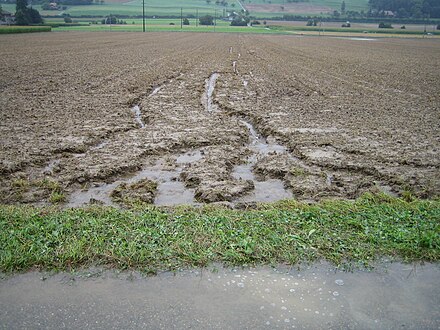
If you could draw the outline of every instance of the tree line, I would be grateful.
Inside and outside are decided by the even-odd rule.
[[[379,15],[385,12],[392,11],[395,16],[403,18],[440,18],[440,0],[369,0],[369,5],[372,11]]]

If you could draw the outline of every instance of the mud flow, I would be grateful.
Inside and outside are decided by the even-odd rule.
[[[273,201],[288,198],[311,202],[327,199],[354,199],[368,192],[433,199],[440,194],[440,140],[438,132],[440,121],[439,71],[431,68],[440,66],[439,43],[434,40],[319,38],[284,36],[207,34],[171,33],[142,35],[122,33],[105,35],[92,33],[86,35],[73,32],[32,36],[0,36],[10,46],[0,51],[6,60],[0,80],[0,129],[2,140],[0,147],[0,202],[8,204],[62,205],[74,207],[90,203],[124,205],[139,201],[160,205],[211,203],[220,202],[231,207],[249,203]],[[133,50],[108,54],[109,47]],[[43,55],[49,52],[60,56],[47,61]],[[70,47],[79,40],[83,43],[81,50]],[[58,67],[64,67],[69,76],[59,72]],[[24,56],[32,51],[35,57]],[[98,62],[95,54],[102,54]]]

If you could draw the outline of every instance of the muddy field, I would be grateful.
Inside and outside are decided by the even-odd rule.
[[[126,204],[136,200],[163,205],[215,202],[238,206],[292,197],[300,200],[315,201],[325,198],[355,198],[366,191],[381,191],[396,195],[411,193],[424,198],[438,197],[440,190],[440,96],[438,92],[440,80],[440,43],[435,40],[404,40],[394,39],[358,40],[330,38],[225,34],[141,33],[50,33],[35,35],[10,35],[0,36],[0,92],[0,128],[1,132],[0,171],[0,203],[59,203],[69,206],[78,206],[87,203]]]

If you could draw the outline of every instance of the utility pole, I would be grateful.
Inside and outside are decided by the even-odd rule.
[[[216,25],[217,11],[217,9],[215,9],[214,24],[214,31],[215,33]]]
[[[145,0],[142,0],[143,8],[143,32],[145,32]]]
[[[181,29],[183,29],[183,9],[181,6]]]
[[[196,27],[198,27],[198,9],[196,9]]]

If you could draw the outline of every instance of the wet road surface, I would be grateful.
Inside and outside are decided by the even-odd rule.
[[[394,263],[379,266],[373,271],[342,272],[326,264],[316,264],[309,267],[303,266],[300,270],[283,267],[276,268],[228,269],[211,267],[207,269],[161,274],[147,278],[135,272],[120,272],[97,269],[52,275],[35,272],[4,277],[0,282],[0,329],[42,329],[81,328],[105,329],[122,328],[176,329],[321,329],[440,329],[440,264],[410,265]]]

